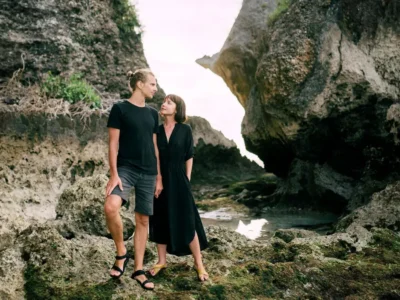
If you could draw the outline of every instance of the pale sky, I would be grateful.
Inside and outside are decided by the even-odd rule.
[[[221,78],[215,74],[197,64],[195,60],[206,55],[213,55],[221,49],[240,10],[243,0],[129,0],[135,5],[144,32],[142,36],[145,54],[150,67],[155,74],[160,85],[164,90],[166,94],[172,93],[181,96],[186,102],[188,115],[203,117],[208,120],[213,128],[221,131],[227,138],[235,141],[242,154],[262,164],[258,157],[246,151],[241,133],[241,124],[244,114],[244,110]]]

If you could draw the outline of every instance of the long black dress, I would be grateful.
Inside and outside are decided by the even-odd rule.
[[[150,218],[150,240],[159,244],[167,244],[167,252],[179,256],[191,254],[189,244],[194,238],[196,231],[198,236],[201,250],[208,247],[207,239],[204,230],[191,190],[191,186],[185,171],[185,162],[189,159],[193,157],[193,138],[191,128],[188,124],[176,123],[168,142],[163,124],[160,126],[157,138],[157,142],[159,150],[160,164],[163,186],[163,190],[158,198],[154,198],[154,214]]]

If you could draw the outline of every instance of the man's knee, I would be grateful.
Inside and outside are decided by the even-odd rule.
[[[149,223],[149,216],[138,213],[135,214],[136,226],[148,227]]]
[[[111,215],[119,213],[119,212],[121,205],[121,201],[122,201],[120,197],[115,195],[110,195],[108,196],[107,197],[104,206],[104,211],[106,215]]]

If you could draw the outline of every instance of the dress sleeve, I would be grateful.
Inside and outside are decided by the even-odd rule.
[[[115,128],[117,129],[121,129],[121,119],[122,113],[120,109],[117,105],[114,104],[109,115],[108,121],[107,123],[107,127]]]
[[[189,160],[189,159],[194,157],[194,145],[193,139],[192,130],[190,126],[188,126],[188,128],[186,136],[186,142],[185,147],[186,145],[185,157],[185,161]]]

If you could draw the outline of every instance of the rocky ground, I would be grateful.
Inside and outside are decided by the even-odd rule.
[[[296,299],[398,299],[400,282],[400,236],[390,229],[398,230],[400,218],[400,181],[372,197],[371,203],[338,222],[335,233],[324,236],[307,230],[278,230],[270,240],[262,243],[249,240],[237,233],[213,226],[206,228],[210,246],[203,254],[211,280],[203,284],[197,281],[191,257],[178,258],[169,256],[169,267],[154,279],[156,290],[152,292],[142,290],[136,282],[128,277],[132,273],[133,263],[129,264],[126,274],[119,280],[111,280],[108,275],[108,270],[113,261],[114,251],[113,242],[107,235],[103,214],[98,213],[102,208],[103,193],[107,178],[102,175],[81,179],[63,192],[57,204],[57,219],[38,224],[33,224],[18,233],[13,241],[3,246],[0,252],[0,295],[2,299],[101,299]],[[126,229],[126,245],[133,252],[131,233],[134,226],[128,211],[123,212]],[[145,258],[145,269],[149,268],[156,260],[155,244],[148,243]]]

